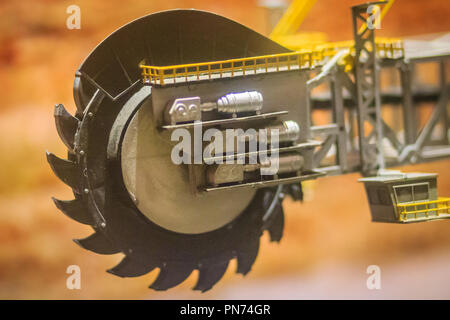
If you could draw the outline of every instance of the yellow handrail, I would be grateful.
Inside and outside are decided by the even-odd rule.
[[[273,39],[284,35],[291,34],[296,32],[307,15],[317,0],[293,0],[288,8],[270,35],[270,38]]]
[[[437,200],[428,201],[409,203],[403,203],[397,204],[398,217],[400,221],[411,220],[411,218],[408,218],[408,215],[414,215],[414,219],[418,219],[417,215],[424,213],[426,218],[434,217],[434,218],[439,217],[440,214],[450,214],[450,198],[440,198]]]
[[[217,61],[165,66],[152,66],[141,63],[142,74],[144,83],[162,85],[167,84],[165,80],[169,78],[174,80],[182,77],[187,82],[189,77],[193,76],[192,80],[211,79],[213,75],[217,75],[220,79],[228,74],[232,77],[240,73],[244,76],[248,74],[275,72],[308,68],[313,68],[326,62],[327,58],[333,56],[340,50],[347,48],[353,53],[353,41],[328,43],[317,46],[311,50],[303,50],[294,52],[232,59]],[[382,58],[389,58],[402,57],[404,53],[402,41],[397,39],[376,39],[376,48],[378,55]]]

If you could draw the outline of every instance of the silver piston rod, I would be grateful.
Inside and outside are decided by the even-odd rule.
[[[232,146],[234,151],[239,149],[238,143],[255,142],[260,144],[265,144],[266,146],[271,145],[276,141],[274,136],[278,136],[278,143],[292,142],[294,143],[299,138],[300,132],[299,126],[296,121],[288,120],[287,121],[283,121],[250,131],[251,130],[244,131],[243,134],[234,134],[228,135],[226,130],[221,131],[222,138],[225,146]],[[214,147],[214,155],[221,154],[223,150],[216,150]],[[211,146],[212,148],[216,142],[211,142]]]
[[[275,136],[279,137],[278,138],[278,143],[287,142],[294,142],[299,139],[300,130],[299,126],[297,122],[291,120],[287,120],[274,124],[264,127],[257,131],[255,130],[254,134],[252,135],[245,134],[240,137],[239,138],[241,142],[244,141],[244,142],[254,140],[264,143],[271,144]]]
[[[259,132],[257,132],[257,138],[259,142],[264,142],[271,143],[274,136],[278,134],[278,141],[280,142],[295,141],[299,139],[300,129],[298,123],[289,119],[288,121],[283,121],[280,123],[272,125],[265,127],[267,134],[262,134]]]
[[[247,92],[235,93],[230,93],[218,99],[216,103],[218,113],[219,112],[236,114],[242,112],[250,112],[254,111],[259,114],[263,105],[263,98],[262,94],[256,91],[245,91]]]

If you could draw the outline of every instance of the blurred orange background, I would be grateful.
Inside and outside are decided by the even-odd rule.
[[[223,280],[210,292],[202,294],[190,290],[196,282],[196,272],[180,286],[167,292],[159,293],[146,289],[159,271],[135,279],[121,279],[104,272],[121,260],[120,255],[102,256],[83,250],[72,242],[70,238],[83,238],[91,233],[90,228],[70,220],[55,208],[50,198],[71,199],[71,191],[53,175],[45,159],[45,149],[63,157],[65,149],[57,136],[53,118],[53,104],[62,103],[73,113],[72,84],[75,70],[92,49],[111,32],[133,19],[157,11],[176,8],[194,8],[214,12],[235,20],[265,34],[269,31],[266,12],[255,0],[210,1],[206,0],[134,0],[128,1],[56,0],[20,1],[0,1],[0,151],[0,273],[0,298],[52,299],[109,298],[130,299],[197,298],[272,298],[283,299],[308,298],[450,298],[450,221],[444,221],[407,225],[371,224],[363,186],[357,183],[358,173],[317,180],[305,203],[292,203],[288,198],[284,203],[286,218],[285,235],[280,244],[270,244],[267,235],[263,236],[260,253],[251,273],[244,278],[234,274],[235,262],[231,264]],[[378,34],[384,36],[403,36],[450,31],[450,2],[446,0],[397,0],[384,20]],[[350,6],[362,1],[318,0],[301,27],[305,31],[321,31],[327,33],[330,40],[346,40],[352,37]],[[439,195],[450,195],[449,160],[401,168],[407,171],[435,172],[439,174]],[[366,267],[377,264],[382,270],[382,290],[369,291],[366,287]],[[79,264],[82,274],[82,290],[67,290],[66,285],[66,267]],[[81,9],[81,30],[66,29],[66,7],[76,3]]]

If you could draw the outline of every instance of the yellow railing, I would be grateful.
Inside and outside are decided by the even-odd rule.
[[[398,216],[400,221],[407,221],[419,219],[430,219],[437,218],[450,214],[450,198],[439,198],[438,200],[410,203],[401,204],[397,204],[397,208]]]
[[[310,69],[320,65],[326,62],[328,58],[336,54],[340,50],[349,48],[352,53],[353,45],[353,41],[328,43],[317,46],[311,50],[305,50],[288,53],[276,54],[235,59],[198,63],[167,66],[151,66],[144,63],[140,64],[144,83],[163,85],[170,83],[183,82],[238,76],[244,76],[250,74],[264,73],[305,69]],[[376,40],[376,47],[379,57],[386,58],[403,57],[403,45],[401,40],[393,39]]]

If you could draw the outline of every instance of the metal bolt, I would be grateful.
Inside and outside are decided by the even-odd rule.
[[[84,191],[85,194],[88,194],[89,193],[89,189],[85,188]]]
[[[88,114],[89,117],[92,117],[93,115],[92,111],[91,113],[90,111]]]
[[[106,226],[106,223],[104,222],[103,222],[99,225],[103,228],[107,227]]]
[[[177,112],[183,116],[186,116],[187,114],[186,106],[183,104],[178,104],[177,107]]]
[[[83,150],[80,150],[79,153],[82,157],[85,153]]]

